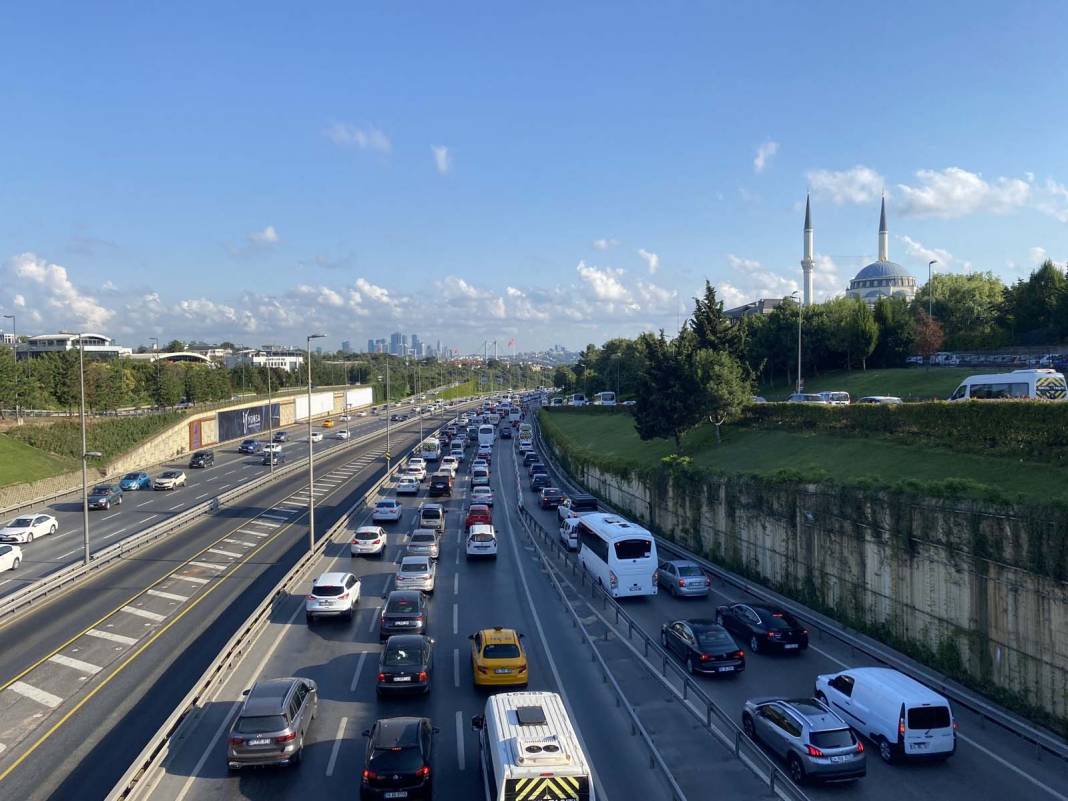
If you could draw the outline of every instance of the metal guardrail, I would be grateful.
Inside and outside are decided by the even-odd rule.
[[[924,668],[889,649],[880,648],[874,643],[826,616],[809,609],[765,587],[731,572],[661,536],[654,535],[658,547],[695,562],[723,583],[756,597],[765,602],[781,606],[811,628],[838,641],[855,652],[898,671],[934,689],[957,705],[964,708],[1035,746],[1040,754],[1047,753],[1068,762],[1068,743],[1055,734],[1036,727],[931,669]],[[555,454],[545,441],[535,418],[534,431],[542,457],[560,480],[559,485],[582,490],[556,462]],[[608,508],[612,507],[599,498],[599,503]]]
[[[636,651],[641,648],[641,665],[665,685],[708,733],[717,738],[772,791],[786,801],[809,801],[809,799],[758,745],[751,740],[725,711],[708,696],[692,676],[631,618],[614,599],[590,578],[585,570],[578,566],[557,535],[545,529],[522,504],[522,486],[517,472],[518,511],[524,526],[538,550],[557,591],[568,608],[583,636],[600,663],[603,677],[610,681],[617,696],[658,760],[658,765],[669,779],[675,797],[684,800],[684,795],[649,738],[630,703],[623,696],[622,691],[596,647],[584,621],[567,597],[554,573],[567,568],[579,582],[578,592],[583,592],[589,584],[588,604],[596,616],[621,639],[625,624],[626,642]],[[539,535],[549,549],[550,555],[564,567],[552,566],[534,536]],[[614,625],[593,607],[599,601],[603,610],[615,615]],[[659,671],[652,670],[651,651],[660,667]],[[681,684],[681,693],[674,683],[673,679]],[[641,646],[632,645],[636,636]]]

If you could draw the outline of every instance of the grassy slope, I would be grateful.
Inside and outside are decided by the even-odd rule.
[[[44,452],[4,435],[0,435],[0,487],[18,483],[30,482],[60,474],[75,469],[78,464],[76,460],[67,459]]]
[[[476,382],[472,380],[467,382],[445,390],[438,396],[442,399],[450,399],[471,396],[477,394]]]
[[[982,370],[967,368],[918,367],[876,370],[837,371],[806,379],[805,392],[814,392],[836,390],[849,392],[854,399],[868,395],[893,395],[908,399],[947,399],[964,378]],[[780,385],[774,388],[765,386],[761,388],[761,394],[770,401],[785,400],[793,388]]]
[[[992,457],[956,453],[941,449],[913,447],[869,439],[797,432],[725,429],[723,445],[716,449],[710,426],[692,432],[684,441],[684,449],[697,465],[725,472],[770,473],[783,468],[802,470],[823,469],[831,480],[850,482],[869,476],[889,485],[905,479],[940,481],[949,478],[968,479],[1037,501],[1068,500],[1068,469]],[[647,465],[673,452],[669,440],[640,441],[628,415],[586,415],[554,412],[551,419],[578,447],[610,457]]]

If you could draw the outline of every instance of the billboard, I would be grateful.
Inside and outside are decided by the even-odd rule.
[[[372,403],[372,387],[362,387],[348,390],[345,392],[345,409],[358,409],[370,406]]]
[[[267,404],[229,411],[222,411],[217,413],[218,432],[218,441],[222,442],[256,435],[268,430],[267,414],[268,410]],[[273,426],[278,426],[280,421],[280,405],[276,403],[271,405],[272,420]]]
[[[312,394],[312,416],[317,417],[332,412],[334,400],[334,392],[320,392]],[[306,395],[301,394],[294,397],[295,405],[295,420],[306,420],[308,416],[308,399]]]

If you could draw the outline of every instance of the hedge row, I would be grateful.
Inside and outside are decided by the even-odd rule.
[[[87,425],[87,450],[101,452],[106,462],[129,451],[138,445],[179,422],[185,416],[180,411],[142,416],[106,419],[92,422]],[[12,437],[41,450],[77,459],[81,458],[82,450],[80,421],[76,420],[65,420],[45,425],[26,425],[10,429],[7,433]]]

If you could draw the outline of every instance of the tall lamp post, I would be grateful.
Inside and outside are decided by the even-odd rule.
[[[308,466],[309,501],[309,550],[314,550],[315,538],[314,495],[314,455],[312,437],[312,409],[311,340],[324,338],[326,334],[312,334],[307,336],[307,375],[308,379],[307,388],[308,410],[308,453],[309,457]]]
[[[933,265],[937,264],[939,260],[931,260],[928,265],[929,271],[929,278],[927,287],[929,296],[929,317],[933,317],[933,294],[934,290],[932,281],[933,275]]]
[[[18,364],[17,352],[18,346],[16,315],[12,314],[8,315],[4,314],[4,318],[12,320],[12,332],[13,340],[12,352],[14,359],[14,397],[16,417],[16,424],[21,426],[21,421],[19,401],[19,387]]]
[[[87,467],[88,458],[100,458],[103,453],[87,450],[87,433],[86,426],[85,403],[84,364],[84,334],[80,332],[60,332],[66,335],[73,335],[78,337],[79,347],[80,412],[82,447],[82,456],[83,510],[83,558],[84,564],[88,565],[91,557],[90,551],[89,528]]]
[[[386,368],[385,373],[386,390],[385,394],[386,412],[386,455],[387,474],[391,464],[390,427],[391,412],[390,395],[390,371],[389,373],[390,362],[388,356],[385,359]]]
[[[157,378],[157,403],[161,397],[160,374],[160,365],[159,342],[158,337],[151,337],[149,338],[154,344],[155,362]]]
[[[790,294],[798,301],[798,349],[797,372],[797,381],[796,392],[800,395],[802,386],[802,370],[801,366],[802,356],[802,322],[803,308],[799,291],[796,290]]]
[[[271,371],[270,360],[269,356],[265,359],[267,376],[268,412],[268,445],[273,448],[273,408],[271,392]],[[275,454],[272,449],[269,453],[269,470],[273,475],[273,470],[275,458]],[[310,411],[310,399],[309,401],[309,413]]]

